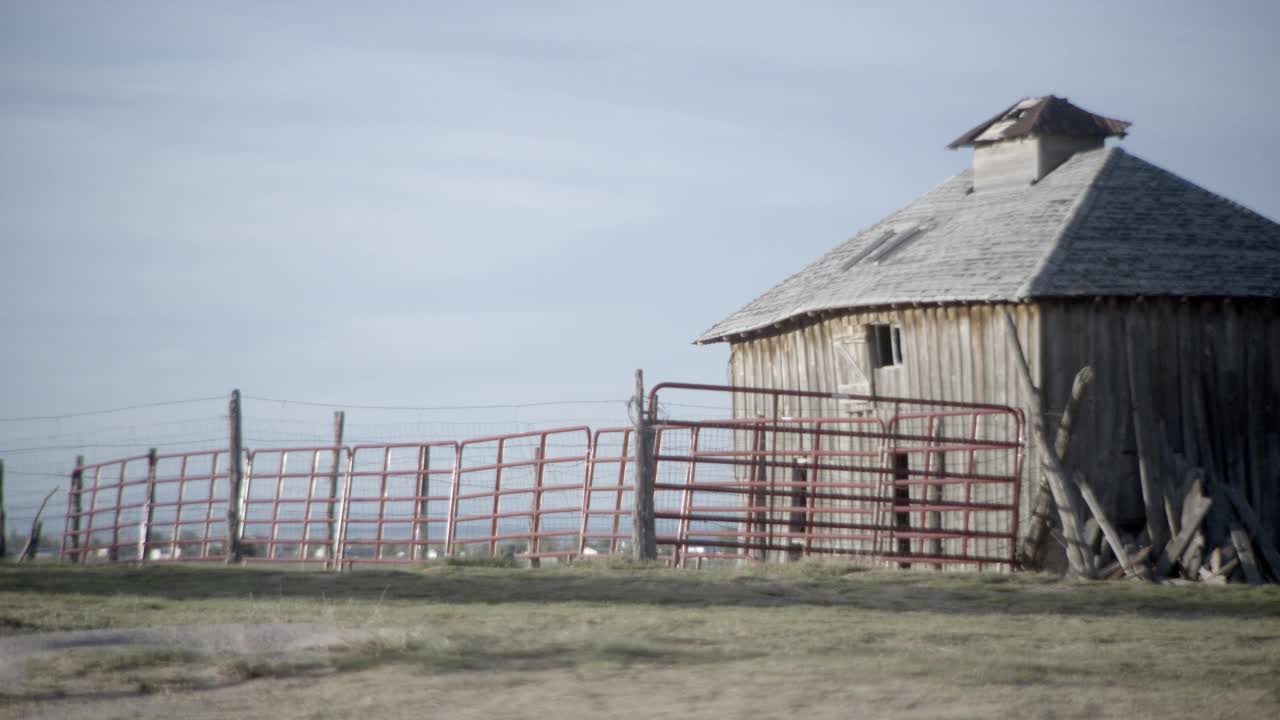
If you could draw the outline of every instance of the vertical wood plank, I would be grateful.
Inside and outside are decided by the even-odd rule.
[[[1179,380],[1179,391],[1183,436],[1183,454],[1191,467],[1203,467],[1201,446],[1202,442],[1195,422],[1194,403],[1194,394],[1199,386],[1199,355],[1198,350],[1201,339],[1197,330],[1197,325],[1188,301],[1184,299],[1178,303],[1176,311],[1176,321],[1178,332]]]

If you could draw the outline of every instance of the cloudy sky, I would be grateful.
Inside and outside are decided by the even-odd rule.
[[[625,397],[636,366],[652,379],[723,380],[727,349],[689,344],[701,331],[844,238],[966,167],[970,154],[942,149],[954,137],[1022,96],[1055,93],[1097,112],[1135,122],[1124,148],[1269,216],[1280,218],[1280,5],[1269,2],[1019,2],[72,3],[3,3],[0,10],[0,416],[14,419],[225,393],[234,386],[264,396],[339,403],[452,404]],[[38,431],[9,421],[5,433]]]

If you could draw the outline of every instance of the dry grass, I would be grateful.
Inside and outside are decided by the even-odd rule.
[[[165,692],[171,704],[200,688],[247,681],[267,695],[291,687],[367,686],[395,678],[452,678],[438,692],[461,694],[454,702],[480,702],[495,693],[538,694],[508,687],[585,678],[617,698],[637,691],[639,679],[672,676],[664,687],[679,688],[691,677],[690,698],[706,683],[778,686],[758,702],[787,697],[797,683],[807,691],[788,703],[848,695],[852,678],[874,690],[895,688],[944,696],[979,715],[1019,712],[1037,718],[1047,710],[1087,716],[1272,714],[1280,710],[1280,588],[1158,586],[1138,583],[1070,583],[1043,576],[971,575],[876,571],[824,564],[696,572],[613,564],[535,570],[448,566],[415,571],[364,570],[340,575],[259,567],[0,568],[0,633],[198,623],[251,622],[323,622],[345,627],[401,630],[304,656],[231,658],[154,654],[54,657],[35,669],[45,680],[9,697],[15,712],[49,704],[29,702],[32,694],[101,700],[85,693]],[[344,707],[340,698],[292,716],[305,717]],[[890,697],[880,700],[886,715],[912,715]],[[393,695],[408,701],[412,693],[399,682]],[[1084,698],[1113,698],[1100,705]]]

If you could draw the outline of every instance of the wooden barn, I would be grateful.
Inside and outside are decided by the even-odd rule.
[[[973,147],[973,166],[861,231],[706,331],[697,343],[730,343],[729,381],[733,385],[994,403],[1029,408],[1007,338],[1006,312],[1013,317],[1052,429],[1059,419],[1078,369],[1091,365],[1096,376],[1079,409],[1077,428],[1064,464],[1089,478],[1115,524],[1136,534],[1160,507],[1144,496],[1142,481],[1163,483],[1165,496],[1178,492],[1192,468],[1202,468],[1209,487],[1232,487],[1250,503],[1271,543],[1280,542],[1280,225],[1105,141],[1125,135],[1129,123],[1095,115],[1055,96],[1023,99],[955,140],[950,148]],[[1024,467],[1021,513],[1025,530],[1036,494],[1041,459],[1032,443]],[[876,411],[864,404],[832,400],[804,412],[853,415]],[[735,415],[749,418],[759,409],[736,402]]]

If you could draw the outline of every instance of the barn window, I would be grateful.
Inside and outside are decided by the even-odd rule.
[[[900,326],[885,324],[869,325],[867,335],[872,347],[873,369],[902,365]]]

